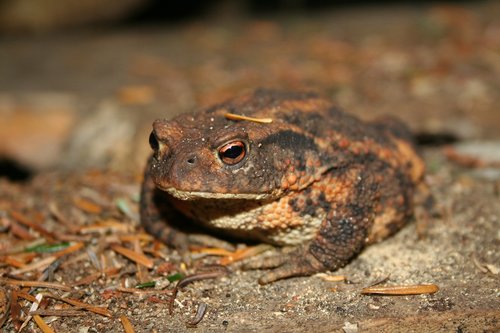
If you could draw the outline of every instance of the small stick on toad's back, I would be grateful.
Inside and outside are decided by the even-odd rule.
[[[272,123],[273,119],[269,118],[257,118],[240,115],[230,113],[227,113],[224,115],[226,119],[232,120],[243,120],[250,121],[258,123]]]
[[[428,284],[424,285],[419,285],[397,286],[375,286],[363,288],[361,292],[363,294],[393,295],[408,295],[431,294],[436,292],[440,289],[437,285],[433,284]]]

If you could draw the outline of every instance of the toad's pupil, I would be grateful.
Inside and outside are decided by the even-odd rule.
[[[152,132],[149,137],[149,143],[152,149],[156,151],[157,150],[159,149],[159,143],[156,137],[153,132]]]
[[[242,147],[239,145],[233,145],[228,148],[223,152],[223,156],[227,158],[234,159],[240,156],[243,152],[243,147]]]

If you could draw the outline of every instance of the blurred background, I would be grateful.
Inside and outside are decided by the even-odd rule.
[[[401,118],[421,137],[452,142],[457,141],[496,139],[500,136],[500,1],[322,1],[318,0],[176,1],[148,0],[0,0],[0,177],[23,181],[40,171],[107,168],[140,174],[149,153],[147,141],[152,121],[200,108],[259,87],[316,91],[334,100],[344,109],[368,119],[383,114],[392,114]]]

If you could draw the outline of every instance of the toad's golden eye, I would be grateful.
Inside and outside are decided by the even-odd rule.
[[[228,143],[221,147],[218,152],[220,158],[225,164],[232,165],[236,164],[242,160],[246,154],[245,144],[241,141],[235,141]]]

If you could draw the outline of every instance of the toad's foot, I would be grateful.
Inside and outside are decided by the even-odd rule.
[[[258,281],[261,286],[278,280],[296,276],[308,276],[326,270],[323,264],[314,257],[307,249],[307,247],[300,247],[289,253],[279,253],[267,258],[257,258],[246,264],[243,268],[246,269],[272,269],[263,275]]]

